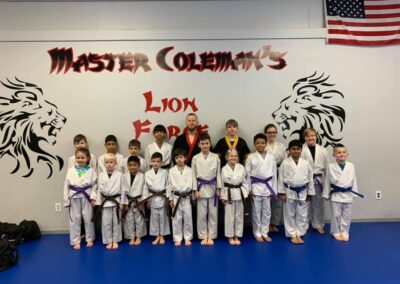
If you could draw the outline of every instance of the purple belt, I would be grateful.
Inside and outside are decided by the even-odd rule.
[[[80,193],[82,193],[86,199],[90,202],[90,195],[85,191],[93,186],[91,185],[89,185],[82,187],[71,185],[69,185],[69,189],[75,192],[73,194],[69,199],[71,200],[76,195]],[[72,219],[70,211],[71,205],[69,207],[69,216],[72,223]]]
[[[313,174],[313,178],[314,182],[315,183],[317,184],[321,192],[323,191],[323,186],[321,182],[318,178],[318,177],[322,177],[322,173],[317,173],[319,174]]]
[[[198,189],[199,191],[201,187],[205,185],[211,185],[215,187],[216,187],[216,177],[215,177],[210,180],[203,179],[201,178],[197,178],[197,183]],[[214,206],[218,205],[217,204],[217,200],[218,200],[216,191],[215,189],[214,200]]]
[[[273,180],[272,179],[272,176],[265,179],[262,179],[257,177],[251,176],[251,184],[260,183],[266,185],[271,194],[277,202],[278,200],[279,202],[279,198],[271,186],[270,187],[269,181]]]

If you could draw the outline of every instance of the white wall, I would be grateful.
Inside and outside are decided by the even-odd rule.
[[[176,124],[182,126],[185,113],[145,114],[142,93],[151,90],[155,100],[167,97],[197,97],[200,121],[210,125],[210,133],[215,140],[223,134],[223,122],[233,116],[239,120],[241,133],[251,145],[252,136],[268,122],[273,122],[271,115],[283,98],[291,94],[292,84],[298,79],[316,71],[330,73],[332,81],[345,96],[346,121],[343,141],[349,148],[352,160],[356,165],[361,190],[368,195],[366,199],[357,201],[353,214],[355,219],[391,219],[400,217],[396,175],[398,171],[396,156],[392,154],[398,143],[399,131],[395,125],[398,102],[397,97],[400,55],[398,46],[379,48],[362,48],[324,45],[322,1],[303,1],[234,1],[101,3],[0,3],[0,80],[17,76],[41,86],[46,99],[58,106],[60,112],[68,119],[51,150],[66,160],[73,152],[72,137],[79,132],[86,133],[92,151],[97,155],[103,154],[103,137],[110,132],[117,134],[123,155],[127,154],[127,144],[134,134],[131,124],[133,120],[148,118],[154,123]],[[31,177],[23,178],[18,174],[9,174],[15,161],[5,156],[0,161],[0,220],[16,222],[24,218],[36,219],[45,231],[65,230],[68,226],[67,212],[54,213],[54,203],[62,200],[62,187],[66,168],[47,179],[48,169],[41,163]],[[275,50],[289,52],[285,57],[289,66],[279,72],[266,69],[261,71],[214,73],[208,72],[170,73],[160,70],[154,62],[155,55],[161,48],[172,45],[179,51],[228,51],[237,52],[258,49],[270,43]],[[47,50],[56,47],[73,47],[76,53],[138,51],[148,54],[154,71],[147,73],[85,73],[49,74],[50,62]],[[383,191],[383,200],[374,200],[374,192],[378,189]],[[151,141],[151,135],[143,135],[141,139],[144,145]],[[1,96],[10,95],[1,87]],[[227,100],[233,104],[226,108]]]

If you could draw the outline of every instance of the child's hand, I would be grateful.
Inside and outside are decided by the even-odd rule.
[[[287,202],[287,198],[285,194],[280,194],[280,198],[283,203],[286,203]]]
[[[216,191],[216,196],[219,197],[220,197],[221,193],[221,189],[219,188],[217,188]]]
[[[226,206],[227,201],[223,199],[221,199],[221,200],[224,206],[225,204]]]
[[[151,209],[151,203],[150,202],[146,202],[146,205],[148,209]]]
[[[121,204],[120,207],[120,211],[127,211],[127,205],[125,205]]]
[[[173,208],[174,208],[174,201],[172,199],[170,202],[170,207]]]
[[[324,197],[325,200],[328,201],[329,201],[329,198]]]
[[[307,195],[306,200],[306,202],[310,202],[311,200],[312,195],[311,197],[311,195]]]
[[[95,199],[94,201],[93,198],[90,202],[93,207],[96,205]]]
[[[200,192],[199,191],[195,191],[195,197],[198,201],[200,198]]]
[[[253,195],[255,194],[251,191],[250,191],[248,196],[251,197],[255,196]]]

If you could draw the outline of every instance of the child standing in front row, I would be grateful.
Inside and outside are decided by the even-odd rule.
[[[247,188],[247,184],[245,170],[244,166],[238,163],[238,153],[236,149],[232,148],[227,151],[226,156],[227,164],[222,168],[221,173],[223,184],[221,192],[221,199],[225,208],[225,235],[228,239],[231,245],[240,245],[241,243],[239,238],[243,236],[244,210],[244,199],[248,197]]]
[[[151,169],[146,172],[145,177],[145,183],[143,191],[143,198],[142,203],[146,202],[151,211],[150,218],[150,235],[157,237],[152,243],[154,245],[160,244],[161,245],[165,244],[165,236],[170,234],[170,229],[169,220],[167,214],[167,208],[168,202],[166,192],[168,177],[168,170],[161,168],[162,160],[162,153],[156,152],[151,155],[150,161]]]
[[[222,185],[221,180],[220,160],[217,154],[210,152],[211,142],[210,135],[206,133],[202,133],[199,135],[198,144],[201,152],[193,157],[192,162],[192,168],[197,179],[197,190],[195,190],[195,196],[197,200],[197,227],[198,237],[202,240],[200,245],[213,245],[214,241],[213,240],[217,238],[218,212],[218,199]]]
[[[307,232],[307,219],[309,203],[311,196],[315,194],[313,176],[313,172],[311,166],[307,160],[301,158],[302,145],[299,140],[294,140],[289,143],[289,150],[290,156],[284,160],[281,164],[279,171],[278,191],[282,199],[283,205],[285,232],[285,236],[291,238],[291,242],[295,244],[304,244],[302,237]]]
[[[127,161],[127,165],[128,171],[124,175],[124,188],[125,192],[123,195],[124,200],[123,204],[128,204],[124,212],[125,216],[124,225],[124,237],[130,240],[129,244],[137,246],[141,244],[141,238],[147,234],[147,229],[143,211],[143,208],[138,208],[137,205],[141,199],[144,185],[144,174],[139,171],[140,166],[141,168],[140,160],[138,156],[130,156]]]
[[[96,170],[89,166],[90,162],[90,153],[88,149],[84,148],[76,149],[75,158],[75,166],[68,168],[64,186],[64,206],[69,208],[70,230],[70,243],[73,248],[77,250],[80,249],[81,237],[81,221],[83,217],[85,227],[87,247],[92,247],[95,238],[94,225],[92,221],[94,200],[96,199],[97,179]]]
[[[354,165],[348,161],[347,162],[348,152],[345,146],[341,144],[337,144],[334,148],[333,156],[335,157],[336,161],[329,164],[327,173],[328,179],[328,187],[324,190],[323,197],[326,199],[330,199],[332,217],[330,231],[334,238],[339,241],[349,241],[349,232],[350,228],[352,203],[354,202],[354,195],[365,197],[358,192],[355,169]]]
[[[174,151],[173,155],[176,165],[169,170],[167,194],[169,196],[170,204],[173,209],[172,217],[173,235],[175,246],[181,246],[182,240],[185,239],[185,246],[190,246],[193,235],[193,231],[192,210],[191,201],[193,194],[193,190],[197,190],[196,178],[195,177],[192,169],[186,165],[186,159],[187,159],[185,150],[179,148]]]
[[[253,232],[254,236],[258,242],[270,242],[273,240],[268,236],[271,216],[271,197],[278,200],[277,191],[277,169],[274,156],[266,152],[267,137],[261,133],[254,136],[254,143],[256,150],[256,152],[250,154],[246,160],[246,171],[250,189],[250,195],[252,198],[252,218]]]
[[[88,145],[86,137],[82,134],[78,134],[73,138],[74,148],[75,146],[75,151],[79,149],[84,148],[88,149]],[[97,169],[97,165],[96,158],[93,154],[90,154],[90,159],[89,166],[96,170]],[[76,163],[75,154],[69,158],[68,161],[68,168],[73,167],[77,164]]]
[[[140,162],[140,166],[139,171],[140,172],[144,174],[147,170],[147,164],[144,158],[143,158],[139,155],[140,153],[141,147],[141,143],[140,141],[136,139],[131,139],[133,140],[130,140],[128,145],[129,153],[130,154],[128,157],[124,158],[122,163],[123,165],[123,173],[129,173],[128,165],[128,161],[129,157],[135,156],[139,158]]]
[[[123,169],[122,165],[123,157],[120,153],[117,152],[118,146],[118,142],[116,136],[112,135],[107,135],[105,139],[105,141],[106,153],[100,156],[98,160],[98,173],[106,172],[107,171],[105,165],[105,156],[109,153],[110,153],[114,155],[116,159],[116,167],[115,169],[122,173]]]
[[[123,178],[121,172],[116,170],[116,156],[111,153],[107,153],[104,157],[105,172],[100,173],[98,179],[98,190],[96,202],[96,205],[99,205],[102,213],[102,232],[103,244],[107,244],[106,249],[118,249],[118,244],[122,238],[120,219],[120,212],[124,206],[120,204],[121,200],[121,196],[125,190],[123,190]]]

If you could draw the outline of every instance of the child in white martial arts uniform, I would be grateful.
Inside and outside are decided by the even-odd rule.
[[[252,198],[252,218],[253,234],[258,242],[270,242],[273,240],[268,236],[271,214],[271,207],[270,203],[271,197],[275,199],[280,199],[277,195],[277,170],[274,156],[266,152],[266,147],[267,139],[265,135],[259,132],[253,139],[256,150],[256,152],[252,153],[247,157],[245,167],[250,190],[249,194]]]
[[[264,129],[264,133],[267,138],[267,142],[266,151],[270,154],[274,156],[277,167],[279,169],[281,162],[287,157],[286,148],[282,143],[276,141],[277,131],[277,127],[273,124],[267,124]],[[274,233],[279,231],[278,227],[281,221],[283,214],[283,209],[281,200],[271,199],[271,214],[270,227],[269,232]]]
[[[322,197],[322,193],[327,184],[326,179],[326,170],[329,163],[329,159],[328,154],[325,148],[317,144],[317,131],[311,128],[309,128],[304,130],[304,135],[305,143],[302,149],[301,158],[306,159],[310,164],[313,170],[313,177],[314,181],[315,195],[312,196],[308,218],[311,222],[312,226],[318,233],[323,234],[325,233],[324,228],[324,200]],[[308,223],[307,228],[308,230]]]
[[[302,149],[302,143],[298,140],[294,140],[289,143],[289,148],[290,156],[283,161],[279,169],[278,182],[278,190],[284,205],[283,205],[285,232],[286,237],[291,238],[291,242],[295,244],[304,244],[302,237],[307,232],[307,220],[309,201],[311,200],[311,196],[315,194],[313,176],[313,172],[311,166],[307,160],[300,158]]]
[[[244,166],[238,163],[238,153],[236,149],[233,148],[228,150],[226,156],[227,164],[222,168],[221,173],[223,184],[221,192],[221,199],[225,208],[225,235],[228,239],[231,245],[240,245],[240,238],[243,234],[244,212],[244,199],[248,197],[246,175]]]
[[[137,156],[130,156],[127,161],[127,167],[128,171],[124,175],[124,187],[125,193],[123,194],[124,202],[121,202],[128,205],[124,209],[124,221],[123,225],[124,235],[125,238],[130,240],[129,244],[137,246],[141,244],[141,238],[147,234],[147,229],[145,220],[144,215],[144,211],[143,207],[140,208],[134,207],[137,206],[141,199],[144,185],[144,174],[139,171],[141,167],[141,159]]]
[[[193,157],[192,162],[192,168],[197,179],[197,189],[195,192],[195,196],[197,200],[197,230],[199,239],[201,239],[201,245],[213,245],[214,241],[213,240],[217,238],[218,214],[218,199],[222,185],[221,180],[220,160],[217,154],[210,152],[211,139],[208,133],[201,133],[199,136],[199,140],[198,145],[201,151],[201,152]]]
[[[185,241],[185,246],[190,246],[193,235],[193,230],[192,211],[191,200],[193,196],[193,190],[197,190],[197,182],[192,169],[186,165],[186,151],[178,148],[174,150],[173,155],[176,165],[169,170],[167,193],[169,197],[171,207],[173,208],[172,215],[173,239],[176,246],[181,246],[182,240],[183,238]]]
[[[79,149],[84,148],[89,149],[86,137],[82,134],[78,134],[73,138],[73,142],[75,149],[75,151]],[[91,154],[90,155],[90,159],[89,166],[93,168],[95,170],[97,170],[97,164],[95,155]],[[73,167],[76,165],[75,154],[68,159],[68,168]]]
[[[124,158],[122,163],[123,165],[123,173],[129,173],[128,165],[128,161],[129,157],[134,156],[138,157],[140,160],[140,165],[139,172],[145,174],[148,168],[147,163],[145,159],[139,155],[140,153],[141,147],[141,143],[140,141],[136,139],[132,139],[131,141],[130,139],[128,146],[130,156]]]
[[[102,232],[103,244],[107,244],[106,249],[118,249],[118,244],[122,239],[122,235],[120,219],[120,212],[124,206],[121,203],[121,196],[125,191],[123,188],[123,178],[122,173],[116,170],[116,156],[111,153],[107,153],[104,157],[105,172],[100,173],[98,179],[98,190],[96,202],[96,205],[99,205],[102,213]]]
[[[146,172],[145,177],[145,183],[143,191],[143,199],[140,203],[147,203],[147,207],[151,209],[150,222],[150,235],[157,237],[152,243],[154,245],[160,244],[161,245],[165,244],[165,240],[164,236],[169,235],[170,233],[169,219],[167,215],[168,211],[167,210],[168,201],[166,193],[168,178],[168,170],[161,168],[162,158],[162,153],[156,152],[152,154],[150,161],[151,169]]]
[[[362,197],[365,197],[358,192],[355,169],[354,164],[348,161],[347,162],[348,152],[345,146],[341,144],[335,146],[333,154],[336,160],[336,161],[329,164],[327,173],[328,179],[328,187],[324,190],[323,197],[330,200],[332,216],[330,231],[334,238],[339,241],[349,241],[349,234],[351,219],[351,210],[355,195]]]
[[[150,165],[151,157],[153,153],[157,152],[161,153],[163,158],[161,166],[161,168],[166,169],[172,168],[171,167],[172,162],[171,159],[172,145],[164,141],[167,137],[167,131],[164,125],[156,125],[153,130],[153,136],[155,140],[152,144],[151,142],[146,148],[145,151],[145,158],[146,162]]]
[[[94,225],[92,221],[94,201],[96,199],[97,179],[96,170],[89,166],[90,162],[90,153],[88,149],[84,148],[76,149],[75,158],[75,166],[68,168],[64,186],[64,206],[69,208],[70,230],[70,244],[75,249],[80,249],[81,237],[81,221],[83,217],[86,234],[87,247],[92,247],[95,236]]]
[[[114,154],[116,158],[116,167],[115,169],[122,173],[123,171],[123,163],[122,165],[123,160],[123,156],[119,153],[117,152],[118,146],[117,138],[113,135],[110,135],[106,136],[105,141],[106,153],[100,156],[98,160],[98,173],[106,172],[105,163],[104,159],[108,152],[109,153]]]

